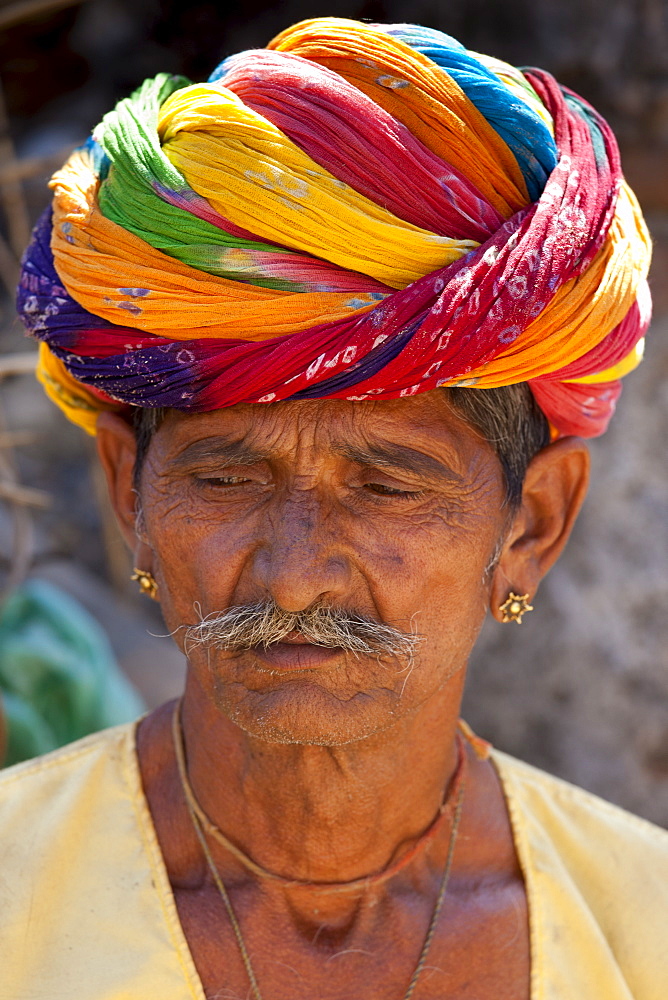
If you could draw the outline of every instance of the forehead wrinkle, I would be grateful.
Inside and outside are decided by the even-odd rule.
[[[420,451],[391,442],[374,442],[362,447],[346,443],[336,444],[333,449],[336,453],[360,465],[405,470],[452,483],[460,484],[464,481],[462,476],[438,460]]]

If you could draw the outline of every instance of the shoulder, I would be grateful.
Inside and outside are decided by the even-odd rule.
[[[492,756],[504,788],[518,856],[523,871],[534,931],[532,946],[552,980],[560,983],[560,996],[598,996],[661,1000],[668,990],[668,965],[666,961],[665,930],[668,920],[668,832],[585,791],[495,750]]]
[[[135,726],[131,724],[104,731],[0,773],[0,997],[21,1000],[42,996],[84,999],[168,997],[183,1000],[203,997],[182,933],[142,789],[135,748]]]
[[[119,758],[126,749],[128,742],[134,743],[134,734],[136,723],[132,722],[99,731],[45,754],[0,770],[0,799],[4,798],[11,789],[56,775],[78,770],[102,759]]]
[[[94,801],[105,800],[109,803],[116,795],[125,793],[132,769],[131,764],[134,753],[134,722],[99,732],[40,757],[15,765],[0,772],[0,842],[3,846],[29,824],[34,836],[41,830],[53,832],[54,823],[81,813],[82,806],[88,811]]]
[[[102,881],[124,881],[121,860],[137,842],[138,812],[141,807],[141,795],[134,749],[134,725],[124,725],[89,736],[48,754],[14,766],[0,773],[0,953],[7,934],[26,920],[34,920],[31,907],[39,901],[44,922],[54,897],[68,901],[69,907],[78,908],[88,888]]]
[[[601,850],[601,842],[592,838],[602,837],[610,849],[625,846],[647,851],[654,857],[668,859],[668,831],[661,828],[583,789],[494,749],[491,755],[501,778],[510,808],[519,808],[525,813],[524,819],[550,832],[552,836],[566,846],[574,840],[589,842],[596,853]]]

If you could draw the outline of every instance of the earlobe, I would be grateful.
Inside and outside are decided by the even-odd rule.
[[[490,595],[491,612],[498,621],[505,620],[502,607],[512,593],[527,596],[531,603],[542,578],[556,561],[564,548],[587,491],[589,476],[589,452],[580,438],[569,437],[557,441],[543,449],[533,458],[526,473],[521,504],[515,515],[493,574]]]
[[[113,413],[101,413],[98,418],[97,427],[97,449],[99,458],[105,473],[111,503],[124,538],[130,549],[136,553],[139,543],[136,530],[137,506],[137,497],[134,488],[134,471],[136,452],[135,436],[133,430],[123,418]]]

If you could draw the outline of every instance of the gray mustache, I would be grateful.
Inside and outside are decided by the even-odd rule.
[[[406,633],[368,617],[344,609],[317,604],[300,612],[286,611],[273,602],[259,602],[254,604],[231,607],[222,612],[213,612],[185,629],[185,655],[195,646],[231,651],[237,651],[260,646],[267,647],[283,640],[292,633],[299,633],[308,643],[331,648],[341,648],[356,655],[386,656],[411,660],[416,646],[423,640],[417,633]]]

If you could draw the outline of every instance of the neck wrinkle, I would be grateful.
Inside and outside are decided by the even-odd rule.
[[[272,744],[251,738],[188,688],[183,703],[183,735],[189,780],[198,803],[211,822],[259,866],[289,878],[318,883],[349,882],[383,870],[427,831],[439,812],[457,765],[457,710],[445,725],[443,706],[423,706],[418,717],[401,721],[401,740],[394,730],[341,748]],[[215,857],[227,865],[224,848],[218,848]],[[423,866],[435,852],[426,852]],[[308,889],[289,890],[303,895]]]

